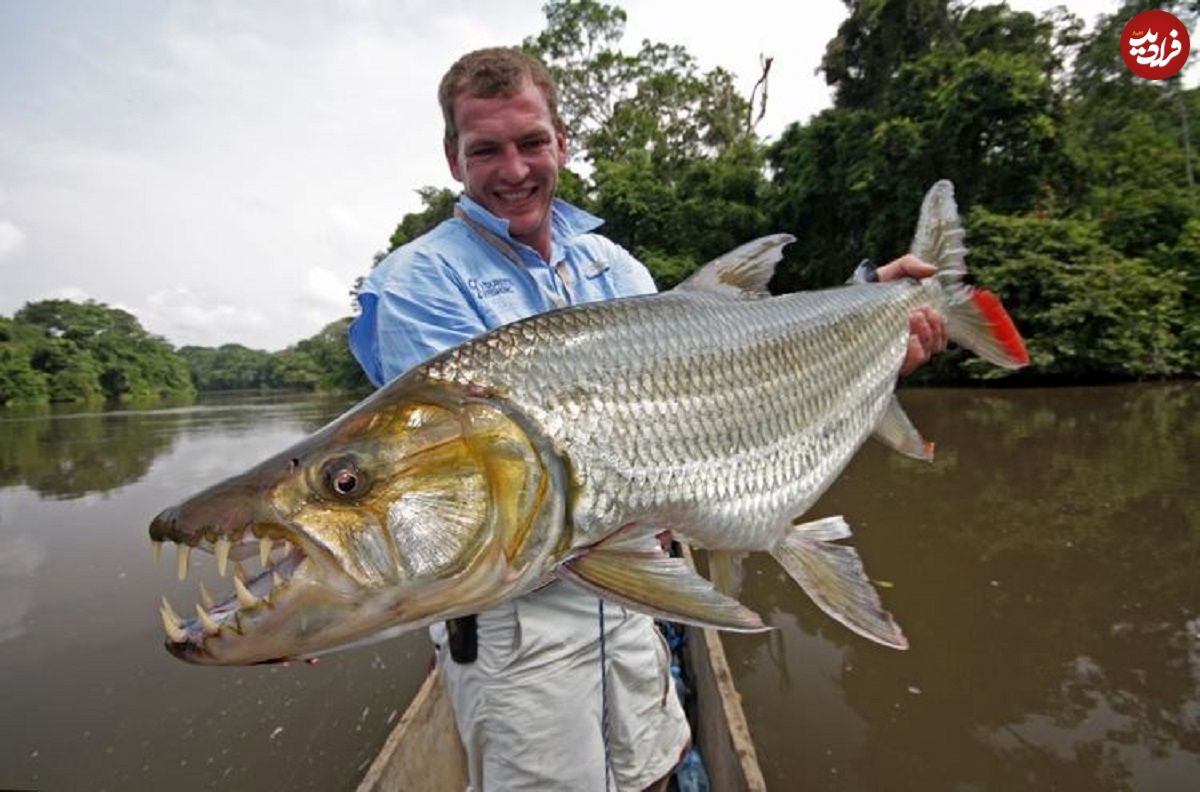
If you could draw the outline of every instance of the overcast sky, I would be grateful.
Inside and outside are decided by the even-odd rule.
[[[434,92],[440,76],[459,54],[482,46],[514,44],[543,28],[540,0],[109,0],[0,0],[0,314],[9,316],[27,301],[52,297],[98,300],[125,309],[176,345],[237,343],[279,350],[351,311],[349,288],[384,246],[402,213],[419,207],[414,190],[424,185],[453,186],[440,151],[440,116]],[[774,137],[792,120],[804,120],[830,104],[829,91],[814,70],[846,12],[838,0],[617,0],[628,13],[627,49],[644,38],[685,45],[706,68],[720,65],[736,73],[747,91],[757,77],[759,53],[774,56],[768,111],[759,131]],[[1065,5],[1089,22],[1116,7],[1115,0],[1076,0]],[[1013,6],[1038,12],[1059,3],[1018,0]]]

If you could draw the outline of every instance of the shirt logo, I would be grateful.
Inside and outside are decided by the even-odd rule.
[[[509,293],[514,292],[514,285],[511,279],[506,277],[488,280],[468,279],[467,284],[478,300],[482,300]]]

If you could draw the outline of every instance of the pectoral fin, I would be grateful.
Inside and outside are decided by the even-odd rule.
[[[922,437],[903,409],[896,396],[893,394],[874,432],[874,437],[895,450],[907,456],[924,461],[933,461],[934,444]]]
[[[717,591],[710,582],[696,573],[684,559],[668,556],[651,540],[632,549],[627,542],[616,543],[611,549],[601,544],[566,562],[559,570],[560,576],[577,583],[605,598],[660,618],[728,630],[750,632],[768,629],[759,616],[734,599]]]
[[[892,617],[883,607],[878,594],[866,575],[860,558],[854,548],[834,542],[850,536],[850,527],[840,515],[792,527],[771,553],[824,612],[860,635],[892,648],[907,649],[909,643]]]

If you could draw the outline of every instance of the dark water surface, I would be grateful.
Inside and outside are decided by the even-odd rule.
[[[320,664],[244,668],[205,668],[186,665],[165,653],[157,602],[165,593],[179,612],[197,600],[197,572],[180,584],[173,550],[168,545],[157,567],[150,559],[147,522],[163,507],[288,445],[344,410],[347,401],[299,400],[257,399],[168,410],[29,416],[0,411],[0,788],[62,790],[335,790],[352,788],[424,676],[430,656],[427,637],[419,634],[321,658]],[[207,581],[217,595],[230,587],[228,577],[219,586]]]
[[[938,445],[936,463],[923,466],[870,442],[809,516],[846,515],[867,568],[912,644],[907,653],[871,646],[819,614],[768,556],[750,559],[741,598],[780,630],[764,636],[727,636],[725,642],[770,789],[776,790],[1200,790],[1200,383],[1149,386],[1021,391],[909,390],[901,396],[915,424]]]
[[[933,466],[910,462],[870,443],[811,515],[845,514],[856,531],[855,543],[913,645],[905,654],[872,646],[820,615],[768,556],[749,560],[742,598],[780,629],[766,635],[725,638],[771,789],[922,790],[1106,789],[1187,790],[1200,789],[1200,501],[1195,472],[1200,455],[1200,384],[1068,390],[908,391],[903,397],[916,424],[939,446]],[[157,600],[164,592],[179,608],[195,600],[196,574],[179,584],[170,551],[156,568],[149,559],[146,523],[160,508],[285,446],[345,409],[345,401],[259,399],[156,411],[28,416],[0,411],[0,789],[352,789],[422,678],[431,653],[423,633],[324,657],[319,664],[234,669],[189,667],[163,652]]]

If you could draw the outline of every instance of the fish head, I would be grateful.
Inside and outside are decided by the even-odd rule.
[[[291,448],[160,513],[150,524],[151,540],[180,544],[180,577],[186,576],[192,547],[212,553],[223,576],[229,559],[259,558],[262,569],[251,576],[234,569],[233,594],[218,602],[205,592],[193,618],[179,618],[164,599],[163,618],[170,653],[199,664],[246,664],[306,657],[334,648],[378,639],[436,621],[476,612],[537,585],[547,575],[547,561],[560,542],[564,511],[562,468],[545,438],[510,404],[474,389],[397,381]]]

